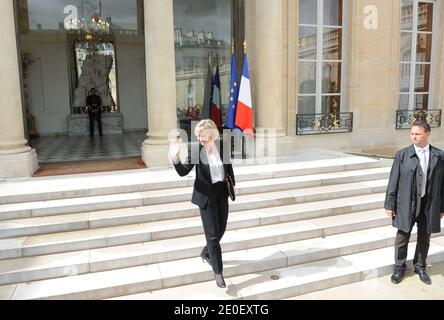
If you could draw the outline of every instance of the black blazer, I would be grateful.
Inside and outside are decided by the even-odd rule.
[[[199,144],[199,153],[200,155],[198,163],[192,163],[191,158],[191,150],[189,153],[186,163],[179,163],[174,165],[176,171],[181,177],[188,175],[193,168],[196,167],[196,174],[191,202],[201,208],[205,209],[213,191],[213,186],[211,178],[210,168],[208,164],[207,154],[203,149],[202,151],[203,146]],[[230,163],[224,163],[225,176],[230,175],[235,185],[235,179],[232,164]],[[223,143],[218,140],[215,143],[218,149],[222,159],[230,159],[229,154],[224,155]],[[225,150],[225,152],[230,152],[230,150]]]

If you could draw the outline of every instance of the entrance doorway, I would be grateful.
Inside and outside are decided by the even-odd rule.
[[[20,34],[20,50],[22,54],[24,97],[24,112],[27,116],[26,126],[27,138],[31,146],[36,149],[40,165],[59,163],[68,163],[68,167],[73,167],[72,163],[136,158],[141,156],[141,147],[148,131],[148,123],[145,72],[145,45],[143,7],[143,0],[130,0],[123,2],[119,0],[16,0],[16,18],[18,22]],[[103,137],[99,137],[97,128],[95,137],[89,137],[89,118],[84,109],[88,86],[93,79],[97,80],[94,85],[103,100],[107,100],[102,111]],[[90,72],[84,72],[86,63],[95,66],[102,62],[94,58],[97,55],[112,61],[104,68],[91,68]],[[82,83],[86,89],[80,94]],[[99,50],[90,50],[93,44]],[[101,73],[106,69],[105,78]]]

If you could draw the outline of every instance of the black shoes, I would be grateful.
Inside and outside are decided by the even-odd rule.
[[[395,268],[394,272],[391,277],[391,282],[394,284],[398,284],[401,282],[405,275],[405,269],[400,267],[395,267]]]
[[[399,284],[401,282],[405,275],[405,269],[400,267],[395,267],[394,273],[391,277],[391,282],[395,284]],[[424,269],[415,269],[414,272],[419,275],[420,280],[425,284],[429,285],[433,284],[432,283],[431,279]]]
[[[215,272],[214,276],[216,281],[217,286],[220,288],[226,288],[226,284],[222,273],[220,274],[216,274]],[[207,262],[211,267],[211,261],[209,255],[208,257],[208,252],[204,249],[201,253],[200,257],[201,257],[203,262]]]
[[[223,275],[221,274],[215,274],[215,278],[217,286],[220,288],[226,288],[226,286]]]
[[[205,255],[203,251],[201,254],[202,261],[205,262],[207,262],[211,267],[211,261],[208,255]]]
[[[209,257],[205,256],[201,256],[203,262],[207,262],[211,267],[211,262]]]
[[[420,280],[424,283],[428,285],[431,285],[432,283],[431,279],[424,269],[415,269],[415,273],[419,275]]]

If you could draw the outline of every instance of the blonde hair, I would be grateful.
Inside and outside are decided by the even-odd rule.
[[[196,125],[195,130],[195,135],[197,136],[204,131],[208,132],[208,134],[212,136],[213,140],[216,140],[220,137],[219,132],[216,125],[213,121],[209,119],[206,119],[201,121]]]

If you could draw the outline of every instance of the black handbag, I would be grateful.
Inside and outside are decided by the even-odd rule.
[[[227,175],[225,179],[226,187],[227,187],[227,191],[229,196],[232,201],[235,201],[236,196],[235,195],[234,184],[232,179],[230,175]]]

